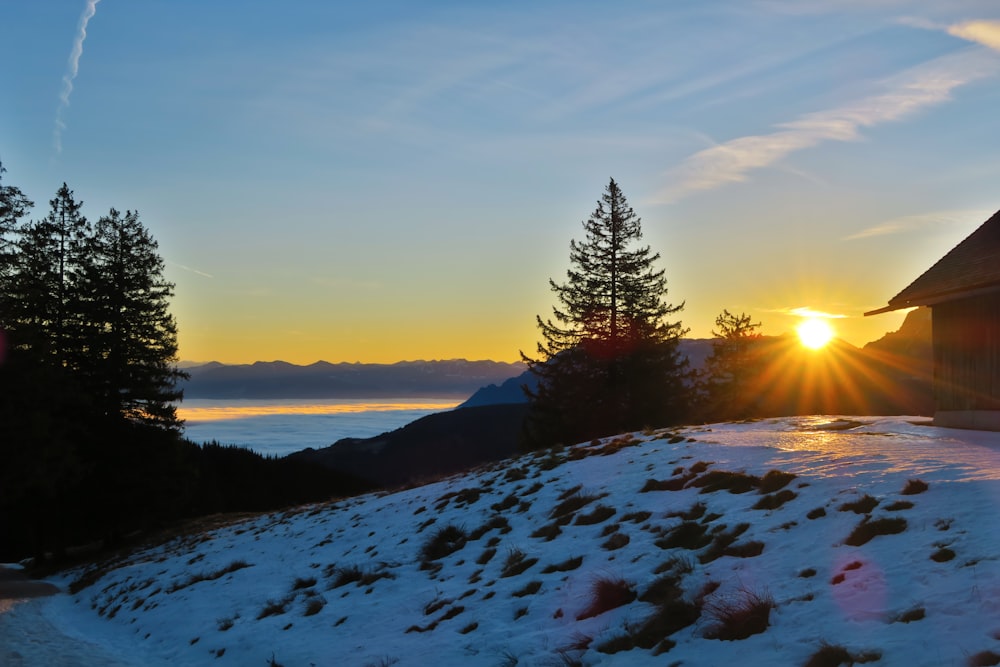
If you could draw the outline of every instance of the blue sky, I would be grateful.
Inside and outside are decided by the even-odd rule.
[[[1000,207],[1000,8],[995,1],[950,1],[512,2],[203,2],[143,0],[4,0],[0,30],[0,154],[7,184],[20,186],[36,203],[33,217],[41,217],[60,183],[68,182],[93,220],[111,208],[136,209],[158,240],[173,282],[182,358],[198,360],[379,361],[458,357],[512,360],[538,340],[533,320],[554,304],[546,281],[564,278],[569,247],[612,176],[643,220],[646,241],[662,254],[672,302],[687,302],[681,318],[693,336],[707,336],[722,308],[750,313],[773,335],[792,330],[801,307],[835,315],[834,326],[849,341],[860,345],[899,325],[901,314],[866,318]]]

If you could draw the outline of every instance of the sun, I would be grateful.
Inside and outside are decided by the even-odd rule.
[[[817,318],[808,318],[796,327],[796,331],[802,344],[806,347],[815,350],[822,348],[831,341],[834,335],[833,329],[825,319]]]

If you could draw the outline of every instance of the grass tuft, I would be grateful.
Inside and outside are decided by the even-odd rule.
[[[508,554],[501,571],[501,578],[516,576],[524,572],[537,562],[538,558],[528,558],[524,552],[519,549],[512,549]]]
[[[997,665],[1000,665],[1000,655],[992,651],[986,650],[970,656],[967,664],[971,667],[989,667]]]
[[[309,616],[316,615],[322,610],[325,605],[325,600],[321,597],[313,597],[308,600],[303,616]]]
[[[512,597],[525,597],[537,593],[541,588],[542,582],[538,580],[534,580],[529,582],[520,589],[512,593]]]
[[[918,607],[904,612],[894,619],[894,622],[907,623],[923,620],[926,613],[924,608]]]
[[[570,516],[578,510],[590,503],[600,499],[598,495],[574,493],[574,494],[560,501],[550,513],[550,518],[555,519],[564,518]]]
[[[761,480],[755,476],[740,472],[718,471],[710,471],[693,480],[690,485],[701,489],[701,493],[712,493],[722,490],[726,490],[733,494],[742,494],[758,488]]]
[[[558,521],[541,527],[537,529],[530,534],[530,537],[535,538],[540,538],[546,541],[551,541],[560,535],[562,531]]]
[[[897,501],[883,508],[887,511],[892,512],[905,510],[910,509],[914,507],[914,503],[909,501],[904,501],[900,500],[902,501]]]
[[[590,601],[586,608],[577,616],[577,620],[582,620],[594,617],[616,608],[629,604],[636,598],[636,593],[631,584],[622,578],[598,577],[594,581],[591,587],[591,596]]]
[[[955,552],[948,548],[942,547],[929,557],[933,560],[940,563],[949,561],[955,558]]]
[[[615,509],[607,505],[599,504],[589,513],[578,515],[573,523],[576,525],[594,525],[607,520],[616,513]]]
[[[899,534],[905,531],[907,527],[907,523],[905,519],[900,517],[886,517],[869,521],[865,519],[855,528],[845,541],[845,544],[852,546],[861,546],[865,544],[875,537],[881,535]]]
[[[574,570],[580,567],[583,561],[583,557],[581,556],[569,558],[561,563],[546,566],[542,571],[542,574],[551,574],[557,572],[565,572]]]
[[[929,486],[927,483],[919,479],[910,479],[905,485],[901,492],[902,495],[916,495],[924,492],[928,490]]]
[[[759,499],[757,503],[751,508],[759,510],[772,510],[780,507],[787,502],[797,497],[796,493],[788,489],[784,489],[776,493],[765,495]]]
[[[769,470],[760,481],[758,488],[758,492],[763,495],[773,493],[783,488],[796,478],[794,474],[777,470]]]
[[[704,613],[715,622],[705,633],[705,638],[731,641],[744,639],[763,632],[769,627],[770,612],[775,606],[774,599],[766,592],[760,593],[742,587],[731,596],[719,596],[705,602]]]
[[[691,550],[698,550],[708,545],[712,540],[711,536],[707,534],[708,528],[702,524],[690,521],[686,521],[671,529],[664,537],[655,541],[656,546],[662,549],[681,548]]]
[[[869,514],[878,505],[879,501],[875,498],[867,494],[861,498],[853,502],[844,503],[839,507],[839,511],[852,511],[857,514]]]
[[[467,535],[463,529],[454,525],[449,525],[437,530],[423,545],[420,552],[421,561],[425,563],[438,560],[458,551],[464,547],[467,540]]]

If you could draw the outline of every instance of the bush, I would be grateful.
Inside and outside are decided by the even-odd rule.
[[[705,603],[704,613],[716,623],[706,631],[705,637],[709,639],[730,640],[740,640],[765,631],[769,625],[770,612],[776,605],[769,593],[759,593],[741,587],[732,596],[718,597]]]
[[[852,546],[861,546],[865,544],[875,537],[881,535],[886,535],[902,533],[906,530],[907,524],[906,520],[900,517],[887,517],[869,521],[865,518],[852,532],[845,541],[845,544]]]
[[[582,620],[600,615],[612,609],[620,607],[630,603],[636,598],[636,594],[631,584],[621,578],[600,577],[595,579],[591,587],[591,599],[587,607],[577,616],[577,620]]]

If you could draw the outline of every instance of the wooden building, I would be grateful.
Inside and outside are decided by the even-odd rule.
[[[931,307],[936,409],[933,423],[938,426],[1000,431],[1000,212],[998,212],[898,294],[885,307],[865,314],[870,315],[918,306]]]

